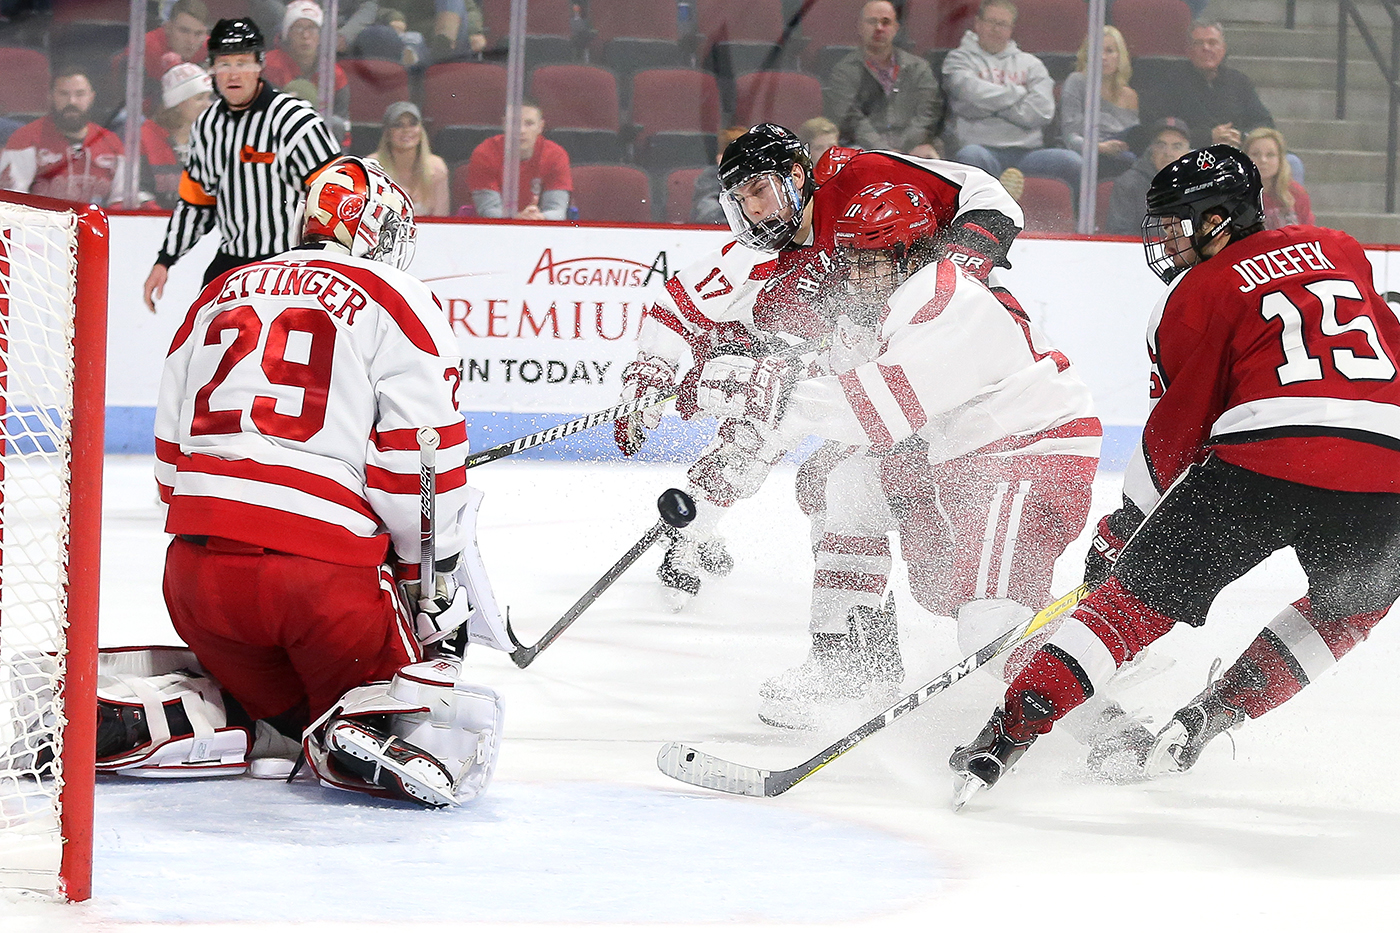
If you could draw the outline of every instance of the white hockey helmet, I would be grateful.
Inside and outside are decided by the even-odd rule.
[[[381,261],[405,270],[411,263],[416,248],[416,226],[411,198],[375,161],[354,156],[342,156],[325,165],[311,181],[306,202],[302,227],[302,244],[321,243],[355,257]]]

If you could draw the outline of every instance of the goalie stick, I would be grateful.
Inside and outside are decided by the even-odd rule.
[[[509,654],[515,664],[522,669],[529,665],[537,655],[548,647],[634,563],[663,535],[673,535],[675,530],[686,527],[697,516],[694,500],[682,490],[672,488],[665,491],[658,499],[657,506],[661,517],[608,571],[604,573],[535,644],[527,646],[519,641],[507,619],[506,632],[515,648]]]
[[[729,761],[678,742],[666,743],[658,753],[657,766],[666,775],[688,784],[733,794],[760,797],[772,797],[783,793],[861,742],[956,683],[1006,649],[1021,642],[1075,606],[1088,591],[1088,585],[1082,585],[1043,609],[1026,622],[1010,630],[915,691],[797,766],[779,771],[764,770]]]

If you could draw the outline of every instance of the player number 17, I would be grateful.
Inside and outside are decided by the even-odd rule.
[[[1374,322],[1366,314],[1359,314],[1344,324],[1337,320],[1337,298],[1364,300],[1357,285],[1350,280],[1330,279],[1311,283],[1304,286],[1321,302],[1322,312],[1320,325],[1323,336],[1332,337],[1354,331],[1364,335],[1374,355],[1362,356],[1347,348],[1334,348],[1331,352],[1332,365],[1343,377],[1352,381],[1368,380],[1387,381],[1396,377],[1396,367],[1380,342]],[[1276,369],[1281,385],[1324,379],[1324,375],[1320,358],[1309,353],[1303,333],[1303,315],[1297,305],[1280,290],[1264,295],[1260,312],[1265,319],[1279,319],[1283,326],[1281,335],[1284,363]]]

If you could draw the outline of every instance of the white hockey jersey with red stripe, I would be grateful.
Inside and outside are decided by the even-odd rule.
[[[384,562],[390,545],[407,564],[417,562],[420,531],[420,471],[416,428],[431,425],[442,435],[437,457],[437,550],[445,558],[468,545],[457,516],[467,501],[465,424],[455,401],[463,366],[458,345],[436,298],[421,281],[386,264],[309,248],[237,269],[211,283],[195,302],[174,339],[162,377],[156,423],[157,475],[162,499],[169,504],[166,532],[222,537],[334,563],[373,566]]]
[[[1102,431],[1088,390],[1065,355],[1052,347],[1008,294],[1002,299],[947,258],[915,272],[889,299],[873,358],[836,374],[796,383],[779,429],[792,440],[808,434],[884,450],[915,434],[927,442],[930,462],[939,463],[967,454],[992,455],[1061,454],[1098,457]]]

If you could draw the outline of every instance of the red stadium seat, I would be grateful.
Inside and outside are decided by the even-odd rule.
[[[52,23],[56,26],[77,22],[92,23],[128,23],[131,6],[128,0],[61,0],[53,5]]]
[[[820,82],[812,76],[787,72],[757,72],[738,77],[736,83],[737,91],[736,124],[751,125],[763,122],[773,122],[796,130],[804,121],[823,114],[823,102]]]
[[[1058,179],[1026,176],[1024,192],[1019,200],[1026,217],[1025,232],[1042,233],[1075,233],[1074,205],[1071,190],[1066,183]]]
[[[631,73],[649,69],[677,67],[682,64],[676,6],[672,3],[658,3],[653,0],[609,0],[589,5],[590,26],[596,31],[590,47],[600,60],[615,70]]]
[[[653,219],[649,178],[645,172],[633,166],[619,165],[579,165],[572,168],[573,189],[571,203],[578,208],[578,219],[582,221],[603,221],[623,223],[651,223]]]
[[[716,134],[719,128],[720,109],[718,87],[713,75],[698,70],[662,69],[639,72],[634,78],[631,119],[639,128],[634,144],[637,161],[653,170],[705,163],[713,160]]]
[[[1164,57],[1181,57],[1186,55],[1190,38],[1191,10],[1183,0],[1114,0],[1111,11],[1112,23],[1123,33],[1131,57],[1135,59],[1141,56]]]
[[[1087,7],[1084,0],[1017,0],[1019,14],[1016,21],[1014,39],[1021,48],[1036,55],[1047,53],[1075,54],[1083,43],[1088,30]]]
[[[857,22],[867,0],[810,0],[804,6],[800,25],[805,44],[802,57],[804,68],[810,73],[823,77],[829,72],[831,65],[857,46]]]
[[[0,74],[5,74],[8,78],[0,84],[0,114],[17,117],[36,117],[48,113],[51,105],[49,94],[50,70],[48,57],[42,52],[28,48],[0,47]]]
[[[344,59],[339,63],[346,73],[350,94],[350,116],[352,123],[381,123],[387,107],[394,102],[409,99],[408,71],[401,64],[375,59]]]
[[[424,117],[433,134],[433,150],[449,161],[467,159],[482,140],[501,132],[506,104],[507,73],[504,66],[491,63],[454,62],[431,65],[424,75]]]
[[[589,65],[550,65],[537,68],[531,77],[531,95],[542,106],[547,134],[568,151],[573,162],[615,162],[621,158],[620,117],[616,78],[610,70]]]
[[[576,56],[573,41],[572,17],[575,4],[574,0],[529,0],[526,9],[526,33],[525,52],[527,69],[542,64],[572,61]],[[510,23],[510,0],[482,0],[481,4],[490,46],[502,51],[507,48]]]
[[[1098,182],[1096,193],[1095,216],[1095,232],[1101,232],[1105,230],[1109,211],[1109,206],[1114,180],[1107,180]]]
[[[702,167],[674,169],[666,175],[666,203],[665,218],[667,223],[680,224],[689,223],[693,202],[694,184],[700,174],[711,169]]]
[[[717,73],[731,76],[757,70],[776,62],[784,24],[780,0],[697,0],[698,55],[700,60],[712,62]]]
[[[936,3],[925,1],[906,4],[901,30],[905,38],[920,55],[934,49],[946,50],[957,47],[966,31],[971,28],[978,8],[978,0],[942,0]]]

